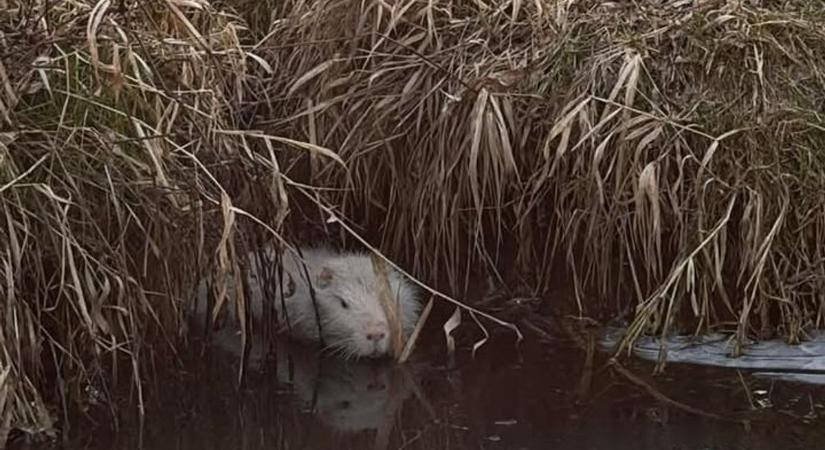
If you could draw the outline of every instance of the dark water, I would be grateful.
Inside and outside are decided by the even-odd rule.
[[[474,360],[466,351],[459,354],[452,368],[437,347],[431,352],[422,351],[407,367],[318,359],[310,348],[283,345],[267,360],[259,353],[254,354],[244,385],[236,390],[237,365],[231,350],[191,356],[185,369],[146,388],[154,394],[147,401],[147,417],[141,432],[136,419],[124,412],[122,429],[117,434],[102,426],[73,430],[67,449],[225,450],[282,449],[724,449],[825,449],[824,391],[820,388],[755,379],[737,372],[670,366],[664,376],[651,377],[651,366],[640,363],[629,364],[636,383],[625,374],[604,367],[605,357],[597,357],[588,371],[585,353],[568,345],[524,345],[518,350],[508,344],[485,346]],[[749,418],[750,427],[712,416]]]

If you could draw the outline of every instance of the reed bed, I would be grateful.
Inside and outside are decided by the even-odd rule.
[[[258,221],[282,207],[276,167],[251,149],[240,112],[251,94],[245,87],[255,72],[247,66],[258,63],[241,45],[246,29],[241,18],[198,1],[125,2],[93,1],[54,2],[25,0],[0,3],[3,55],[0,73],[0,111],[4,124],[0,141],[2,221],[0,255],[3,277],[0,316],[0,417],[4,431],[14,427],[34,432],[52,432],[55,422],[75,406],[108,399],[108,390],[119,377],[135,380],[136,396],[143,398],[141,379],[150,371],[148,362],[173,353],[185,330],[183,314],[195,281],[208,269],[231,274],[235,258],[234,232],[242,218],[254,215],[240,207],[251,183],[268,187],[256,195]]]
[[[825,6],[822,2],[596,2],[414,2],[287,1],[269,4],[275,18],[257,48],[278,73],[267,85],[268,100],[255,126],[336,149],[349,173],[332,163],[320,165],[312,175],[313,183],[332,189],[322,197],[368,229],[381,229],[381,244],[406,260],[417,273],[441,274],[452,291],[466,289],[471,267],[512,268],[538,291],[547,288],[555,271],[568,270],[580,311],[635,309],[631,337],[646,329],[663,332],[678,325],[689,331],[720,325],[739,335],[783,333],[793,342],[823,322],[823,157],[823,57]]]
[[[218,275],[218,292],[226,294],[226,277],[237,277],[248,228],[274,239],[301,238],[306,221],[334,233],[342,230],[326,222],[332,212],[424,280],[460,298],[478,273],[490,272],[503,283],[521,282],[539,294],[551,287],[558,272],[571,281],[580,314],[632,312],[630,341],[640,333],[724,328],[740,338],[778,333],[796,342],[825,320],[825,196],[825,3],[818,1],[667,1],[465,2],[298,0],[0,1],[0,169],[2,305],[0,319],[0,428],[48,432],[71,400],[81,403],[125,373],[141,396],[141,378],[159,355],[173,354],[185,332],[183,313],[195,282],[209,270]]]

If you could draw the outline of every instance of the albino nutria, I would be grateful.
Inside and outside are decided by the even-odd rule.
[[[275,310],[279,319],[279,331],[302,341],[319,342],[319,318],[325,350],[345,358],[362,357],[378,358],[388,355],[390,348],[390,329],[387,317],[378,296],[377,278],[369,253],[337,252],[324,248],[300,248],[301,257],[288,250],[282,253],[283,279],[283,302],[274,263],[274,250],[268,247],[259,252],[250,252],[247,258],[247,271],[248,303],[253,320],[261,320],[265,306]],[[415,327],[421,310],[418,290],[397,271],[389,270],[390,293],[398,303],[402,333],[406,341]],[[313,303],[307,278],[307,272],[315,294]],[[234,309],[234,302],[230,301],[226,305],[230,311]],[[286,313],[282,310],[285,303]]]

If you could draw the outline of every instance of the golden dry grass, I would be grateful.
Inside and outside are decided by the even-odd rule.
[[[667,331],[680,316],[682,324],[700,330],[721,324],[739,335],[779,331],[796,341],[825,319],[822,294],[823,186],[823,56],[825,7],[819,2],[785,1],[762,5],[751,2],[640,2],[629,4],[589,1],[546,5],[541,2],[468,3],[396,2],[296,2],[271,3],[279,20],[271,25],[258,49],[280,72],[267,91],[287,94],[270,99],[256,126],[336,149],[350,174],[331,164],[320,165],[312,175],[313,183],[335,189],[323,193],[325,201],[346,210],[353,221],[381,231],[381,246],[405,257],[415,272],[445,275],[453,292],[465,288],[470,267],[515,265],[516,270],[532,275],[535,288],[547,287],[554,260],[563,260],[574,281],[579,307],[586,312],[608,301],[619,308],[637,304],[633,330]],[[507,241],[517,243],[516,259],[505,259],[501,249]]]
[[[511,268],[539,292],[549,287],[552,272],[568,270],[583,314],[600,307],[635,308],[634,333],[725,326],[741,337],[778,331],[795,341],[825,320],[825,197],[825,51],[825,5],[820,1],[690,1],[434,2],[409,0],[317,1],[99,0],[0,0],[0,204],[0,267],[3,305],[0,309],[0,424],[44,431],[53,423],[44,405],[82,397],[87,385],[105,387],[124,362],[139,395],[147,361],[174,350],[183,330],[182,311],[195,280],[212,269],[220,294],[237,285],[247,228],[276,238],[302,235],[292,220],[322,224],[330,210],[357,229],[379,237],[372,243],[404,263],[408,270],[459,296],[471,281],[471,268]],[[308,217],[297,217],[293,204],[310,204]],[[62,395],[46,398],[60,379]]]
[[[241,19],[196,1],[103,2],[0,1],[3,42],[0,107],[4,121],[0,154],[2,169],[0,196],[3,214],[0,249],[3,276],[0,351],[0,415],[4,425],[48,431],[54,419],[44,405],[69,399],[83,401],[86,388],[106,390],[111,374],[123,372],[119,365],[131,365],[124,373],[135,381],[137,396],[143,396],[139,379],[147,373],[146,362],[174,350],[183,328],[183,308],[189,299],[194,281],[209,267],[230,275],[237,251],[233,237],[240,221],[251,214],[233,202],[244,202],[243,186],[251,180],[268,188],[255,194],[258,218],[277,228],[285,210],[283,190],[274,153],[253,152],[250,140],[261,139],[243,128],[240,110],[250,94],[244,88],[254,74],[249,64],[261,64],[240,45],[246,32]],[[281,138],[262,139],[269,144]],[[42,394],[59,396],[43,400]]]

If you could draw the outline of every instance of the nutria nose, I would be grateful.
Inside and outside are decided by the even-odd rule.
[[[366,337],[368,341],[379,341],[383,339],[386,335],[386,333],[382,332],[374,332],[372,333],[367,333]]]

